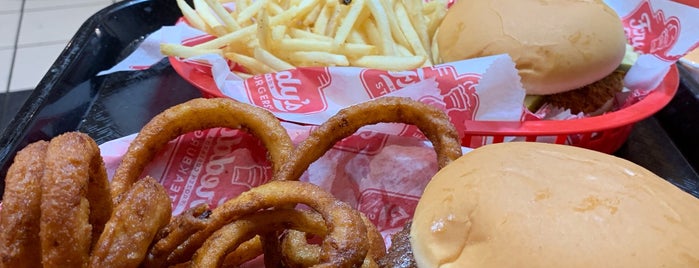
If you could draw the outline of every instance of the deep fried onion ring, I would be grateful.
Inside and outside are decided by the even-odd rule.
[[[224,226],[220,229],[214,232],[196,252],[193,257],[191,267],[221,267],[225,256],[244,242],[249,240],[259,234],[263,234],[286,229],[292,229],[315,233],[327,231],[325,227],[323,219],[319,214],[312,211],[307,211],[291,209],[276,209],[257,212],[240,218]]]
[[[175,246],[177,248],[160,248],[160,254],[170,252],[165,263],[150,262],[146,265],[162,266],[185,262],[192,258],[194,253],[215,231],[245,215],[251,214],[263,209],[275,207],[285,207],[291,204],[305,204],[322,215],[329,232],[322,245],[321,262],[333,267],[362,262],[368,250],[368,246],[364,241],[366,237],[366,229],[358,212],[336,198],[318,186],[308,183],[296,181],[272,181],[253,188],[230,200],[213,210],[208,220],[206,228],[190,236],[184,241],[169,240],[165,237],[156,243],[156,247],[162,241],[170,247]],[[168,234],[177,237],[186,237],[176,233],[177,229]],[[152,260],[162,260],[162,256],[148,256]]]
[[[282,238],[281,247],[283,262],[286,267],[309,267],[319,263],[320,246],[313,244],[309,244],[307,238],[307,233],[296,230],[288,230]],[[369,246],[369,251],[366,256],[364,263],[361,267],[377,267],[376,261],[386,255],[386,247],[382,236],[376,227],[364,214],[360,212],[363,222],[367,229],[367,242]],[[322,233],[307,232],[316,235],[321,235]]]
[[[38,141],[27,146],[18,152],[13,163],[9,168],[5,180],[5,188],[3,196],[3,206],[0,212],[0,267],[41,267],[41,246],[39,240],[39,222],[41,214],[40,206],[41,202],[41,178],[43,174],[45,156],[48,145],[47,141]]]
[[[458,133],[446,114],[441,110],[418,101],[400,97],[383,97],[342,109],[312,132],[307,139],[300,143],[293,153],[294,157],[289,161],[275,178],[281,180],[298,180],[311,164],[322,156],[340,140],[351,135],[363,126],[381,123],[402,123],[416,125],[432,143],[437,155],[438,166],[441,168],[462,155]]]
[[[157,232],[169,222],[172,212],[171,200],[163,186],[154,179],[148,176],[138,181],[120,198],[121,202],[115,207],[114,211],[97,243],[92,251],[90,258],[90,267],[138,267],[145,257],[153,239]]]
[[[161,148],[171,140],[181,135],[192,131],[220,127],[246,130],[261,140],[264,145],[268,150],[268,157],[271,163],[273,174],[276,174],[287,160],[293,148],[293,144],[285,129],[274,115],[265,109],[226,98],[209,99],[197,98],[169,108],[156,116],[147,123],[132,142],[121,163],[118,167],[112,181],[112,198],[116,203],[119,195],[127,190],[139,177],[148,163],[152,160]]]
[[[109,185],[105,168],[97,144],[86,134],[75,132],[70,132],[58,136],[52,139],[48,146],[46,155],[44,172],[41,183],[42,191],[41,203],[40,236],[42,256],[42,264],[47,267],[62,267],[77,266],[87,263],[90,249],[101,233],[112,212]]]

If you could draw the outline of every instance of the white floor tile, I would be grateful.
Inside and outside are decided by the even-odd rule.
[[[0,13],[0,25],[3,25],[0,28],[0,38],[0,49],[4,49],[13,48],[19,24],[20,16],[20,12],[5,13],[7,14]],[[3,1],[8,1],[6,0],[0,0],[0,4]]]
[[[0,12],[4,13],[7,12],[19,12],[21,9],[22,1],[24,0],[0,0]]]
[[[61,7],[78,7],[86,5],[98,5],[102,4],[102,5],[106,6],[112,3],[112,0],[25,0],[25,11],[32,11],[36,9],[41,9]],[[6,0],[0,0],[1,2]]]
[[[13,49],[0,49],[0,93],[6,93],[8,88],[7,89],[8,84],[10,68],[11,64]]]
[[[65,47],[66,44],[56,44],[52,45],[27,47],[17,49],[15,62],[11,79],[9,91],[18,91],[35,88]]]
[[[68,41],[77,31],[82,24],[91,16],[95,13],[108,5],[105,1],[104,4],[92,4],[69,8],[50,9],[38,11],[25,11],[22,19],[21,30],[20,30],[18,47],[33,44],[42,44],[60,41]]]

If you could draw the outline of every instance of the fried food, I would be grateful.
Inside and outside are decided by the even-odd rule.
[[[412,0],[362,0],[346,1],[342,4],[335,0],[270,1],[264,0],[236,0],[234,12],[227,12],[219,0],[207,0],[202,4],[194,3],[194,9],[182,0],[178,0],[178,5],[189,25],[212,35],[212,40],[192,46],[185,44],[162,43],[160,48],[164,55],[186,58],[211,53],[218,54],[240,66],[244,67],[248,74],[258,74],[286,70],[301,66],[353,66],[403,71],[433,64],[431,37],[435,34],[438,25],[446,14],[447,0],[433,0],[429,2]]]
[[[366,237],[366,228],[358,212],[345,203],[338,200],[318,186],[308,183],[296,181],[272,181],[251,189],[235,198],[230,200],[213,210],[208,220],[206,228],[177,243],[170,242],[169,245],[175,247],[160,253],[169,253],[165,263],[156,263],[155,266],[170,265],[188,261],[202,244],[216,231],[226,225],[239,219],[243,216],[255,213],[261,210],[276,207],[283,207],[293,204],[304,204],[321,214],[328,229],[328,233],[323,242],[320,262],[335,266],[340,266],[362,262],[368,251],[368,246],[364,241]],[[174,230],[170,235],[184,238]],[[151,259],[160,259],[158,255]]]
[[[97,144],[86,134],[75,132],[70,132],[58,136],[52,139],[48,146],[44,166],[44,173],[41,180],[41,203],[40,236],[42,256],[42,265],[50,267],[63,267],[78,266],[87,263],[91,246],[97,240],[111,214],[112,209],[106,172]]]
[[[437,154],[439,168],[445,166],[462,155],[458,133],[444,112],[436,108],[423,103],[406,98],[398,97],[383,97],[342,109],[312,132],[296,149],[294,153],[295,157],[288,162],[276,178],[282,180],[297,180],[311,164],[325,154],[335,143],[357,131],[362,126],[385,122],[403,123],[416,125],[431,142]]]
[[[320,235],[317,233],[300,231],[296,230],[288,230],[282,239],[281,247],[283,262],[286,267],[309,267],[319,264],[320,255],[320,246],[313,244],[309,244],[307,238],[307,234]],[[386,254],[386,248],[381,234],[376,227],[364,214],[360,212],[360,216],[367,229],[367,241],[369,249],[364,261],[362,267],[378,267],[376,261],[381,258]]]
[[[214,232],[210,238],[196,251],[192,260],[192,267],[220,267],[226,254],[237,248],[242,243],[251,239],[259,234],[265,234],[286,229],[292,229],[325,234],[327,231],[322,217],[317,212],[292,209],[276,209],[272,210],[267,210],[245,216],[224,226],[220,229]]]
[[[281,125],[279,120],[270,112],[258,107],[225,98],[211,99],[198,98],[172,107],[159,114],[146,124],[133,141],[116,171],[112,181],[112,199],[117,203],[117,197],[128,189],[139,177],[148,163],[150,162],[163,146],[173,139],[188,132],[216,127],[225,127],[235,129],[243,129],[260,139],[268,150],[268,157],[272,166],[273,174],[278,173],[284,162],[286,162],[293,147],[291,140],[286,131]]]
[[[172,218],[168,225],[163,228],[154,239],[155,242],[144,262],[147,267],[155,267],[162,266],[172,249],[176,247],[183,241],[195,233],[204,229],[208,222],[208,218],[211,213],[207,204],[202,204],[195,207],[191,208]]]
[[[136,182],[133,187],[122,196],[91,254],[89,263],[90,267],[138,267],[146,255],[151,242],[158,231],[168,223],[172,214],[171,201],[162,185],[149,176]],[[151,204],[146,207],[142,204]]]
[[[5,188],[3,198],[3,206],[0,212],[0,267],[41,267],[41,246],[39,242],[39,222],[41,214],[40,206],[41,202],[41,178],[43,174],[45,156],[48,145],[47,141],[38,141],[27,146],[17,153],[13,163],[8,170],[5,180]]]

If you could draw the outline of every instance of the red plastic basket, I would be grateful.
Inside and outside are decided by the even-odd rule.
[[[515,122],[503,121],[465,121],[466,128],[462,141],[463,146],[477,147],[487,143],[497,143],[514,139],[525,141],[543,141],[577,146],[607,153],[613,153],[626,141],[634,124],[652,115],[669,103],[676,92],[679,85],[679,76],[677,67],[673,66],[659,86],[640,101],[623,109],[598,116],[579,119],[563,120],[547,120]],[[170,56],[170,62],[174,69],[185,79],[200,89],[204,97],[225,97],[217,88],[211,74],[210,67],[182,61]]]
[[[564,120],[551,120],[512,122],[490,121],[465,121],[466,129],[461,144],[473,144],[474,139],[486,139],[492,143],[502,142],[509,138],[518,138],[525,141],[535,141],[547,138],[554,143],[561,144],[567,144],[607,153],[613,153],[622,146],[628,137],[634,124],[651,116],[668,104],[677,91],[679,84],[679,75],[677,67],[673,65],[659,86],[641,100],[625,108],[598,116],[578,119]]]

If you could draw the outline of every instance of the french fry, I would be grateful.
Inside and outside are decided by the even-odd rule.
[[[336,32],[334,40],[335,44],[339,44],[344,43],[361,14],[363,9],[364,9],[366,0],[353,0],[351,4],[350,3],[350,8],[347,14],[343,19]]]
[[[446,13],[446,0],[431,0],[427,2],[420,0],[353,0],[344,4],[339,0],[193,0],[193,8],[183,0],[176,0],[186,19],[192,26],[215,36],[212,40],[190,47],[177,44],[162,44],[161,51],[167,55],[185,58],[210,53],[217,53],[242,66],[252,75],[289,69],[299,66],[357,66],[395,71],[411,69],[430,65],[438,60],[438,52],[432,37]],[[236,8],[229,12],[222,2],[234,2]],[[242,78],[250,76],[239,74]]]
[[[330,19],[332,15],[337,4],[336,2],[328,2],[323,5],[323,7],[316,20],[311,30],[315,34],[326,36],[325,34],[327,30],[327,26]],[[335,3],[334,5],[331,3]]]
[[[406,38],[402,31],[393,7],[393,0],[379,0],[379,3],[385,7],[389,8],[385,8],[386,16],[388,20],[392,35],[395,41],[399,44],[408,47],[409,44]]]
[[[207,54],[222,54],[222,49],[201,49],[193,47],[185,46],[178,44],[174,44],[164,43],[160,45],[160,49],[162,54],[168,56],[173,56],[183,58],[188,58],[202,55]]]
[[[414,69],[422,66],[426,59],[426,56],[393,56],[373,55],[369,55],[357,59],[352,62],[353,67],[354,66],[382,69],[392,71],[398,71]]]
[[[425,56],[428,62],[425,62],[426,65],[432,65],[429,57],[429,53],[422,44],[422,42],[419,37],[417,33],[413,27],[406,10],[404,6],[400,1],[396,5],[396,14],[398,18],[401,28],[408,39],[410,47],[415,55],[421,56]]]
[[[379,36],[381,37],[379,45],[378,45],[380,49],[382,54],[389,55],[395,55],[390,27],[389,22],[385,15],[386,14],[386,10],[380,2],[380,0],[367,0],[369,4],[369,8],[371,12],[376,23],[376,27],[378,28]]]
[[[235,53],[224,53],[225,57],[238,64],[244,67],[253,74],[259,74],[275,72],[275,70],[257,59],[246,55]]]
[[[216,15],[223,23],[229,32],[235,31],[240,29],[240,25],[237,22],[225,8],[218,0],[205,0],[206,4],[210,6]]]
[[[266,49],[269,48],[272,42],[271,35],[271,27],[269,24],[269,18],[267,14],[266,10],[262,10],[258,14],[256,18],[257,24],[257,28],[256,35],[258,42],[259,46]]]
[[[409,21],[417,34],[422,45],[423,50],[428,51],[425,49],[429,47],[431,38],[428,36],[427,29],[427,24],[422,12],[422,0],[403,0],[403,6],[409,18]],[[429,56],[429,53],[425,54]]]
[[[307,39],[316,40],[327,41],[331,41],[334,40],[330,37],[320,34],[316,34],[316,33],[295,28],[290,28],[288,31],[291,37],[298,39]]]
[[[254,37],[256,30],[256,25],[250,25],[245,27],[240,30],[221,36],[218,38],[196,45],[194,47],[203,48],[208,48],[210,49],[223,47],[231,43],[241,43]]]
[[[302,22],[304,26],[309,26],[316,22],[320,14],[324,7],[325,3],[324,2],[315,6],[309,13]]]
[[[252,2],[252,4],[248,6],[244,9],[240,11],[236,20],[239,25],[247,25],[248,23],[259,11],[261,9],[267,4],[267,0],[256,0]]]
[[[213,31],[214,35],[219,36],[224,35],[228,32],[226,28],[212,12],[210,8],[207,3],[203,0],[194,0],[193,2],[195,9],[197,13],[202,19]]]
[[[179,8],[182,12],[185,18],[193,27],[206,32],[211,32],[211,31],[201,17],[199,17],[198,13],[183,0],[177,0],[176,2]]]
[[[345,55],[329,53],[328,52],[310,51],[297,51],[289,54],[290,61],[297,62],[299,66],[349,66],[349,61]]]
[[[254,57],[259,60],[263,63],[278,71],[292,69],[295,67],[287,62],[277,57],[270,52],[260,47],[254,48]]]

